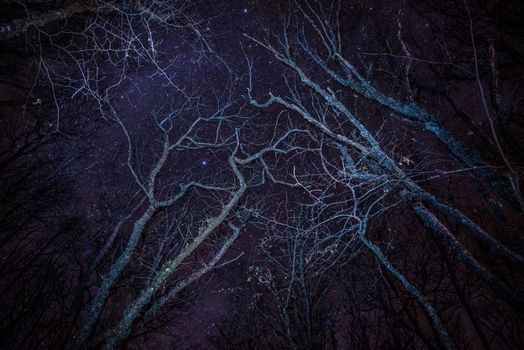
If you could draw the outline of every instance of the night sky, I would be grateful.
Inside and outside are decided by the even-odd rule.
[[[524,84],[524,6],[517,1],[469,1],[251,0],[193,1],[177,0],[105,1],[3,0],[0,15],[0,349],[524,349],[524,160]]]

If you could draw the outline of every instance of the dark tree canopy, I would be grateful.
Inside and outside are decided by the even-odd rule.
[[[77,1],[3,0],[0,25],[0,349],[348,349],[524,349],[524,172],[523,73],[524,6],[517,1],[434,1],[286,0],[282,1],[96,0]]]

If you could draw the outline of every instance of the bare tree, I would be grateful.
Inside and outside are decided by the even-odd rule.
[[[266,227],[266,232],[257,246],[258,252],[247,268],[239,277],[241,287],[235,291],[233,297],[235,308],[219,328],[220,334],[212,338],[217,347],[230,343],[239,348],[249,348],[250,340],[244,334],[251,334],[250,338],[256,339],[254,346],[269,346],[296,349],[312,349],[325,348],[329,345],[333,348],[337,347],[334,325],[343,316],[334,301],[338,275],[344,265],[349,263],[352,255],[357,254],[359,245],[355,243],[355,237],[348,233],[346,238],[341,234],[330,234],[328,228],[329,224],[323,222],[321,214],[314,208],[303,207],[298,209],[294,217],[290,212],[289,223],[257,215],[260,227]],[[246,308],[253,311],[247,315],[243,312]],[[338,247],[346,246],[345,250]]]
[[[253,74],[252,63],[248,60],[250,78],[248,97],[252,104],[260,108],[276,105],[295,113],[342,148],[342,154],[350,174],[382,179],[386,192],[393,191],[406,202],[427,228],[443,240],[455,257],[465,265],[496,295],[517,309],[522,308],[523,302],[517,287],[509,284],[503,276],[498,276],[488,269],[456,236],[449,224],[459,225],[476,241],[511,266],[521,266],[524,261],[522,256],[498,241],[495,235],[488,232],[454,205],[447,203],[422,187],[413,175],[406,171],[406,165],[410,160],[389,151],[386,144],[365,125],[364,119],[353,111],[346,95],[349,93],[370,101],[405,118],[419,122],[447,146],[456,159],[470,168],[481,168],[479,176],[494,177],[476,152],[469,148],[443,126],[436,116],[412,100],[404,101],[384,93],[363,73],[345,57],[338,8],[336,2],[330,7],[323,4],[295,2],[296,11],[283,19],[283,30],[277,34],[268,33],[260,39],[246,36],[265,49],[286,68],[287,94],[269,92],[269,97],[262,102],[253,95]],[[408,280],[392,263],[378,246],[365,236],[367,221],[363,219],[360,239],[375,255],[387,270],[395,276],[422,305],[442,343],[447,348],[455,348],[454,344],[437,312],[425,295]],[[365,171],[355,167],[354,154],[369,160]],[[489,182],[497,192],[502,181]],[[519,192],[512,191],[518,202]],[[507,190],[502,190],[501,195],[506,198]],[[505,183],[506,189],[516,188]]]
[[[33,87],[43,82],[47,83],[55,110],[56,119],[53,125],[56,131],[60,131],[60,121],[61,113],[70,103],[70,99],[83,96],[96,102],[101,114],[107,113],[107,107],[123,85],[129,82],[131,73],[141,70],[163,79],[176,90],[182,91],[185,85],[173,71],[173,57],[183,56],[184,52],[171,52],[163,46],[163,38],[168,31],[173,35],[177,35],[180,42],[185,42],[185,47],[180,51],[190,49],[192,55],[202,59],[210,50],[200,31],[200,20],[193,14],[197,3],[188,1],[134,1],[128,2],[95,0],[79,3],[60,3],[48,2],[50,7],[43,10],[39,1],[11,1],[14,7],[13,13],[20,12],[20,17],[0,25],[0,40],[16,42],[25,47],[31,63],[27,70],[33,72]],[[27,96],[27,104],[42,98],[30,90]],[[61,94],[66,89],[70,95]]]
[[[330,1],[293,1],[276,29],[263,29],[259,35],[244,34],[247,75],[235,76],[206,38],[198,1],[10,1],[12,18],[0,17],[0,39],[5,67],[0,73],[1,107],[13,117],[2,119],[0,150],[0,194],[5,204],[0,209],[2,320],[0,324],[0,343],[9,347],[97,348],[112,349],[145,341],[150,333],[170,329],[181,311],[181,300],[211,291],[201,282],[219,268],[236,274],[232,308],[212,339],[218,347],[258,348],[425,347],[430,348],[519,347],[522,309],[523,225],[522,166],[510,143],[517,133],[508,131],[520,109],[520,81],[507,75],[506,65],[519,63],[509,57],[520,49],[504,47],[490,20],[498,5],[485,8],[471,2],[382,4],[391,22],[360,15],[373,3]],[[232,245],[242,246],[249,238],[256,247],[252,256],[232,256]],[[256,92],[256,85],[268,86],[264,63],[283,78],[270,84],[270,91]],[[237,83],[246,79],[246,99],[239,98]],[[462,94],[476,97],[465,104]]]
[[[90,145],[79,142],[80,137],[88,134],[80,130],[81,124],[64,123],[63,127],[71,136],[67,138],[52,131],[48,124],[53,118],[45,118],[51,107],[44,103],[28,106],[25,118],[20,118],[17,107],[24,104],[24,95],[27,91],[21,86],[9,94],[4,95],[2,109],[0,159],[0,196],[3,202],[0,209],[1,273],[0,294],[2,318],[0,340],[3,347],[34,348],[43,343],[54,343],[59,336],[44,327],[48,323],[64,326],[69,323],[66,310],[69,297],[67,292],[75,282],[63,267],[76,264],[74,251],[78,247],[78,239],[85,231],[85,220],[73,210],[68,210],[64,204],[74,199],[74,179],[88,167],[84,161]]]
[[[162,242],[161,253],[149,267],[149,271],[140,292],[125,307],[120,319],[108,334],[98,341],[105,342],[104,348],[113,348],[128,337],[137,318],[142,317],[149,306],[152,314],[183,288],[213,268],[240,233],[240,225],[245,219],[235,213],[249,185],[240,168],[263,159],[269,153],[286,153],[293,149],[286,146],[289,138],[301,130],[289,130],[252,155],[242,156],[240,153],[241,133],[238,128],[234,128],[234,118],[242,118],[242,110],[234,109],[234,103],[227,92],[225,102],[217,101],[217,109],[207,115],[204,114],[205,105],[199,105],[203,95],[197,94],[196,105],[190,107],[189,102],[177,110],[169,110],[167,115],[154,115],[161,142],[159,153],[139,156],[133,154],[134,145],[129,129],[115,111],[115,120],[121,127],[128,141],[127,167],[138,191],[133,206],[136,208],[124,220],[129,221],[129,234],[122,232],[122,223],[119,222],[94,260],[94,264],[101,261],[104,255],[109,255],[115,236],[125,237],[122,249],[104,273],[81,323],[76,347],[83,347],[89,344],[88,340],[108,303],[113,289],[128,264],[136,259],[143,260],[146,257],[138,258],[137,246],[155,222],[166,220],[177,223],[176,226],[167,228],[166,240]],[[180,161],[186,157],[184,154],[195,154],[206,149],[216,156],[205,161],[221,167],[217,175],[208,177],[195,173],[194,163],[185,166]],[[221,227],[229,227],[231,233],[215,249],[211,257],[205,258],[213,248],[206,246],[215,232]],[[189,258],[206,245],[204,259],[209,259],[200,266],[187,271]],[[188,205],[198,211],[187,218],[187,211],[183,209]],[[207,163],[195,164],[198,167],[207,167]],[[229,171],[225,170],[224,164],[229,164]],[[191,195],[195,191],[199,194]]]

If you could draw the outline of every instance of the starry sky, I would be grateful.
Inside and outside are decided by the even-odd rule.
[[[289,0],[205,0],[194,8],[203,41],[196,40],[193,32],[176,33],[159,30],[155,32],[155,50],[162,53],[155,65],[138,65],[115,71],[111,62],[101,62],[100,82],[108,84],[124,77],[111,96],[112,106],[127,128],[136,148],[146,151],[136,153],[136,162],[145,168],[159,153],[155,137],[159,135],[155,118],[183,103],[187,95],[204,91],[208,96],[232,93],[235,103],[247,105],[248,68],[246,58],[253,61],[256,96],[265,99],[269,91],[278,93],[284,90],[284,70],[269,52],[245,36],[264,37],[266,29],[280,32],[284,17],[292,5]],[[404,82],[399,78],[406,56],[398,41],[410,42],[410,54],[415,58],[410,66],[413,85],[420,88],[417,101],[435,112],[447,127],[469,145],[486,153],[494,145],[476,140],[476,130],[488,130],[483,115],[468,49],[460,46],[470,38],[456,32],[466,27],[451,27],[453,16],[433,13],[433,2],[389,0],[341,0],[341,29],[344,36],[343,54],[371,77],[378,88],[400,98]],[[73,122],[80,138],[87,145],[78,162],[67,163],[74,176],[70,198],[75,199],[55,205],[58,211],[81,218],[87,228],[86,240],[103,235],[105,225],[112,228],[117,214],[125,213],[136,189],[127,167],[127,142],[120,125],[102,119],[84,129],[79,121]],[[154,337],[166,349],[174,344],[181,348],[206,348],[210,336],[233,308],[230,296],[245,283],[244,269],[251,262],[259,228],[251,228],[249,234],[242,235],[223,260],[241,258],[233,264],[210,274],[190,288],[201,291],[190,306],[184,304],[170,328]],[[421,160],[420,178],[457,165],[446,149],[418,123],[400,123],[398,116],[351,92],[344,99],[366,126],[380,134],[385,148],[401,155],[400,165],[407,168]],[[226,153],[215,153],[207,148],[180,153],[170,164],[176,182],[188,173],[205,180],[218,179],[229,170]],[[488,211],[481,203],[478,187],[465,185],[470,179],[465,177],[439,180],[428,185],[445,199],[470,211],[483,225]],[[515,25],[516,36],[509,39],[500,34],[497,44],[511,54],[501,54],[502,79],[510,82],[502,97],[507,106],[513,106],[519,117],[521,84],[518,72],[522,72],[511,45],[519,46],[519,26]],[[39,114],[50,116],[46,131],[53,131],[56,126],[54,108],[58,106],[74,117],[85,117],[93,107],[83,97],[50,99],[32,92],[27,102]],[[261,144],[259,136],[268,130],[280,111],[279,107],[261,110],[252,108],[246,113],[255,121],[245,133]],[[517,118],[502,130],[509,157],[519,164],[523,149],[519,132],[522,122]],[[282,207],[289,198],[287,192],[272,185],[250,192],[248,199],[269,195],[264,210],[270,213]],[[400,227],[399,239],[410,240],[409,234],[420,238],[421,225],[400,223],[404,218],[394,213],[383,222]],[[396,256],[411,258],[412,251],[393,244],[390,236],[376,240],[395,252]],[[480,37],[494,28],[509,35],[514,32],[492,18],[487,18],[487,31],[478,33]],[[307,66],[306,71],[331,87],[330,79],[318,74],[318,68]],[[3,76],[30,77],[24,66]],[[69,66],[56,64],[57,75],[68,75]],[[448,94],[455,105],[449,106],[438,94]],[[66,153],[58,143],[49,153]],[[17,118],[26,107],[18,106],[11,118]],[[65,127],[65,140],[76,147]],[[17,89],[12,89],[3,94],[11,99]],[[210,194],[209,203],[224,199]],[[213,108],[213,102],[206,101],[201,108]],[[17,7],[13,14],[24,17],[24,12]],[[421,238],[421,246],[433,242]],[[492,157],[496,169],[503,167]],[[400,18],[402,22],[401,39],[398,29]],[[199,203],[188,208],[197,212]],[[297,168],[310,165],[297,163]],[[161,75],[157,67],[165,67]],[[87,253],[83,250],[78,261]],[[468,125],[462,120],[471,118]],[[344,122],[337,126],[344,130]],[[289,172],[285,165],[282,172]]]

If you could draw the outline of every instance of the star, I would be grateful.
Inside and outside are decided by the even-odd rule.
[[[206,166],[208,163],[208,161],[206,160],[201,160],[201,162],[200,162],[202,166]]]

